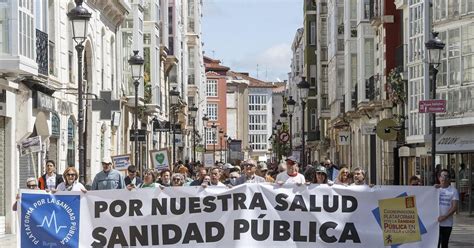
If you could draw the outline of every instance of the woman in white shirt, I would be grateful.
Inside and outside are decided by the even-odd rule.
[[[66,168],[63,174],[64,181],[57,186],[56,191],[78,191],[87,192],[86,188],[81,183],[77,181],[78,179],[78,172],[75,167],[70,167]]]

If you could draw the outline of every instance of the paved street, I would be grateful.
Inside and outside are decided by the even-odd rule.
[[[470,248],[474,247],[474,217],[469,217],[463,214],[461,215],[455,215],[455,226],[451,237],[450,248]],[[17,247],[16,242],[16,235],[7,235],[5,236],[0,236],[0,247]]]

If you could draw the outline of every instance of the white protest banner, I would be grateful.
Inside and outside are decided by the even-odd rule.
[[[25,190],[21,192],[21,204],[20,247],[28,247],[44,245],[62,247],[247,247],[356,247],[360,248],[375,247],[384,247],[385,237],[381,225],[382,221],[380,214],[385,214],[384,222],[393,217],[379,208],[379,200],[391,199],[408,196],[408,205],[403,207],[416,208],[418,228],[413,228],[421,238],[401,244],[391,244],[402,248],[407,247],[436,247],[438,240],[438,190],[433,187],[376,186],[372,188],[367,186],[287,185],[280,186],[269,184],[245,184],[229,189],[225,187],[175,187],[142,189],[130,191],[126,190],[77,192],[60,192],[49,194],[42,191]],[[395,227],[393,223],[383,227],[391,232],[398,229],[408,233],[413,231],[402,222]]]
[[[162,149],[160,150],[153,150],[149,151],[152,163],[154,169],[159,170],[172,168],[170,166],[168,151],[167,149]]]

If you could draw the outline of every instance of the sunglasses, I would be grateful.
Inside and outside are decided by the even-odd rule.
[[[232,179],[237,179],[239,177],[229,177]]]
[[[325,173],[319,172],[315,173],[318,175],[325,175]]]
[[[33,189],[37,187],[37,185],[35,184],[28,184],[27,187],[31,189]]]
[[[66,176],[73,176],[74,177],[78,175],[74,174],[66,174]]]

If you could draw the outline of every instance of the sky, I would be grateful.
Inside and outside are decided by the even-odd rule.
[[[291,47],[297,29],[303,26],[303,0],[203,0],[202,34],[204,45],[205,56],[221,60],[223,65],[230,67],[235,72],[248,72],[251,76],[264,81],[280,81],[287,80],[292,56]]]

